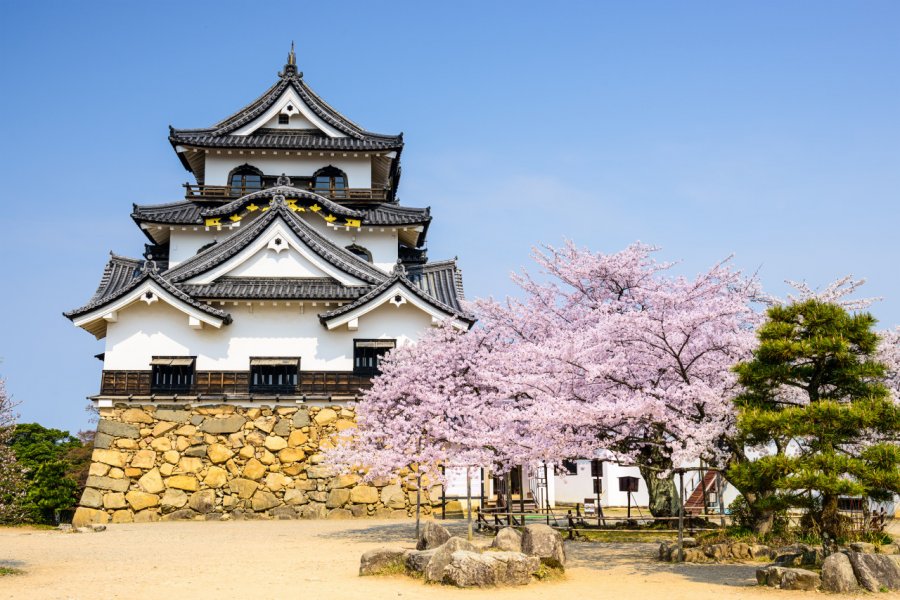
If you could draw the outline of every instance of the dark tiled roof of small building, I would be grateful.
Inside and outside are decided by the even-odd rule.
[[[218,243],[166,272],[166,276],[175,282],[180,283],[214,268],[239,253],[261,234],[277,216],[281,216],[294,233],[310,248],[329,263],[347,273],[369,284],[379,284],[384,280],[385,274],[377,270],[373,266],[346,250],[338,246],[316,231],[293,212],[284,202],[283,197],[278,197],[265,214],[254,221],[246,228],[242,228],[222,242]]]
[[[196,203],[188,200],[160,205],[133,205],[132,218],[137,222],[168,224],[202,224],[207,211],[215,210],[217,214],[229,214],[220,210],[244,199],[240,199],[214,208],[207,204]],[[361,215],[362,225],[375,226],[396,226],[426,224],[431,221],[430,208],[405,207],[388,203],[372,206],[356,207],[352,209],[345,208]],[[336,204],[331,200],[329,205]]]
[[[202,146],[315,149],[377,150],[403,149],[402,135],[385,135],[367,131],[334,109],[308,87],[300,74],[293,65],[288,65],[278,81],[258,98],[232,115],[209,128],[195,129],[170,129],[170,141],[173,145],[182,144]],[[234,135],[232,133],[263,115],[289,88],[293,89],[302,101],[323,121],[347,137],[335,138],[314,134],[308,130],[296,130],[292,133],[284,133],[291,130],[275,129],[264,129],[256,131],[247,136]]]
[[[419,266],[412,266],[407,269],[407,278],[421,289],[457,311],[464,311],[461,301],[465,298],[462,283],[462,274],[455,260],[443,260]]]
[[[260,201],[270,202],[276,195],[284,196],[287,200],[296,199],[304,199],[320,204],[328,211],[336,215],[361,219],[365,217],[363,213],[346,207],[310,191],[290,186],[281,185],[250,193],[240,198],[214,208],[203,208],[200,213],[203,218],[230,215],[238,212],[248,205]]]
[[[294,300],[355,300],[369,291],[372,287],[366,286],[349,287],[331,278],[313,278],[305,279],[283,278],[235,278],[223,277],[210,284],[179,284],[179,288],[194,297],[212,299],[271,299]]]
[[[109,261],[119,260],[118,264],[112,267],[108,264],[104,272],[98,292],[105,291],[102,295],[95,295],[88,303],[76,309],[63,313],[67,318],[73,319],[107,305],[125,296],[148,280],[152,280],[168,293],[196,309],[221,319],[227,324],[231,322],[231,318],[229,314],[197,300],[177,288],[157,271],[155,264],[151,261],[136,261],[142,263],[140,268],[129,281],[125,282],[125,275],[126,261],[136,262],[134,259],[123,259],[115,256]],[[119,281],[124,283],[113,289],[108,285],[104,285],[105,280],[111,282],[113,278],[106,275],[113,272],[117,272]]]
[[[135,278],[139,276],[143,262],[141,259],[135,259],[116,255],[111,252],[109,260],[104,268],[104,271],[97,289],[88,303],[93,303],[99,301],[114,294],[121,289],[129,285]]]
[[[470,324],[474,324],[475,320],[474,316],[464,311],[444,302],[409,279],[404,269],[396,267],[389,278],[355,301],[338,308],[318,314],[323,324],[335,318],[348,313],[374,300],[397,283],[427,303],[441,311]],[[458,297],[455,304],[459,305]]]

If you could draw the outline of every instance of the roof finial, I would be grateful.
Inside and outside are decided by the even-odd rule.
[[[296,64],[296,59],[294,43],[292,40],[290,51],[287,58],[287,62],[282,73],[278,73],[280,77],[292,77],[297,76],[302,77],[302,72],[298,72]]]

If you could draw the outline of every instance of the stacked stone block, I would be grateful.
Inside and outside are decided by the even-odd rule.
[[[405,517],[411,515],[415,507],[415,483],[381,480],[363,483],[357,475],[336,475],[324,462],[322,451],[333,446],[337,433],[355,427],[354,406],[240,407],[224,404],[189,408],[174,406],[117,407],[101,409],[89,477],[73,522],[77,526],[92,523],[121,523],[179,519],[304,518]],[[423,491],[423,513],[428,514],[441,503],[441,487],[435,486]]]

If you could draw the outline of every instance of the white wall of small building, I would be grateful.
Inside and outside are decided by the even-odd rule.
[[[318,313],[335,308],[335,304],[305,302],[302,311],[297,301],[286,307],[283,301],[278,306],[240,303],[236,306],[230,303],[222,308],[232,315],[233,322],[218,329],[206,325],[200,330],[190,329],[186,315],[161,301],[148,305],[139,301],[118,312],[118,322],[108,323],[104,367],[109,370],[148,370],[151,356],[197,356],[196,369],[201,370],[224,370],[247,371],[250,357],[301,357],[301,370],[351,371],[353,367],[353,339],[358,338],[396,338],[399,346],[415,340],[431,325],[431,317],[408,303],[397,307],[388,302],[359,319],[359,330],[351,331],[345,327],[329,331],[319,322]]]
[[[287,156],[284,151],[256,151],[220,150],[210,150],[205,159],[205,185],[229,185],[228,174],[236,168],[246,164],[261,170],[266,175],[311,176],[318,170],[328,166],[333,166],[345,172],[347,176],[347,186],[353,188],[371,188],[371,157],[366,157],[364,153],[327,152],[312,151],[312,156],[297,156],[296,150]]]

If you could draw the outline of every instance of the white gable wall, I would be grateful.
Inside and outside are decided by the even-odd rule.
[[[327,308],[321,301],[314,307],[306,301],[302,310],[296,301],[289,307],[282,302],[277,306],[247,306],[243,303],[221,307],[232,315],[233,323],[218,329],[206,327],[197,331],[188,327],[184,314],[163,303],[149,305],[138,303],[119,313],[117,322],[108,324],[104,366],[108,370],[148,370],[151,357],[176,355],[197,356],[196,369],[249,371],[249,357],[254,356],[300,356],[302,370],[352,371],[353,338],[394,338],[401,345],[416,340],[431,324],[430,316],[407,304],[396,307],[388,303],[360,319],[358,331],[349,331],[346,327],[329,332],[319,321],[318,314],[336,306],[333,302]]]
[[[371,188],[371,159],[360,153],[355,158],[352,152],[347,153],[326,151],[320,152],[313,151],[311,157],[307,153],[298,157],[296,151],[287,156],[283,151],[255,151],[252,155],[249,150],[242,151],[234,150],[211,150],[206,156],[204,184],[209,185],[229,185],[228,176],[231,171],[240,166],[247,164],[260,169],[265,175],[311,176],[320,169],[331,165],[346,172],[348,180],[348,188]]]
[[[170,268],[194,256],[200,248],[214,241],[222,241],[237,230],[226,230],[218,231],[212,227],[208,232],[204,226],[192,226],[184,230],[178,226],[170,232],[169,261]]]

